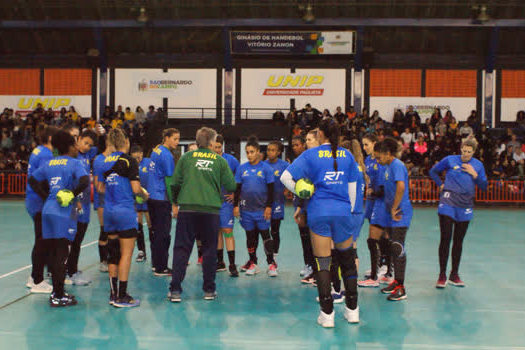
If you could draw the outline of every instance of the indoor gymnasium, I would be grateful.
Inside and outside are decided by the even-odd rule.
[[[190,1],[122,0],[108,1],[20,0],[1,3],[0,40],[0,247],[0,349],[411,349],[496,350],[525,349],[522,270],[525,241],[521,232],[525,197],[525,4],[520,1],[367,1],[345,0]]]

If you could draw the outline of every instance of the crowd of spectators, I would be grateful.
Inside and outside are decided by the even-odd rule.
[[[119,105],[115,111],[107,105],[99,122],[94,118],[83,118],[72,105],[69,109],[62,108],[59,112],[55,112],[51,109],[45,110],[40,103],[32,112],[26,114],[16,113],[11,109],[5,108],[0,116],[0,172],[9,171],[26,171],[31,152],[37,145],[36,135],[38,129],[44,125],[61,126],[72,124],[76,125],[82,130],[86,128],[91,129],[100,136],[113,128],[123,128],[129,136],[132,144],[142,144],[145,134],[150,123],[160,116],[163,116],[162,109],[157,109],[153,106],[149,106],[147,113],[139,106],[133,112],[129,106],[124,109]]]
[[[346,113],[342,111],[341,107],[337,107],[333,115],[326,109],[321,111],[307,104],[302,110],[293,109],[288,113],[286,120],[292,131],[292,135],[300,135],[316,127],[322,119],[332,119],[340,125],[342,137],[346,139],[361,139],[366,133],[376,133],[380,140],[386,136],[393,136],[398,139],[402,147],[401,160],[404,161],[411,177],[428,176],[430,168],[437,162],[448,155],[460,154],[460,147],[462,140],[468,137],[475,137],[480,145],[475,156],[484,163],[488,177],[504,179],[521,179],[525,177],[525,146],[516,133],[517,130],[509,129],[501,136],[489,133],[488,129],[479,117],[477,111],[473,110],[464,122],[458,122],[452,111],[448,110],[444,114],[439,108],[435,108],[431,116],[422,120],[418,112],[410,105],[405,111],[398,109],[394,113],[391,123],[383,120],[376,109],[370,116],[369,111],[365,108],[359,113],[351,106]],[[525,127],[525,112],[519,111],[517,117],[517,129]],[[273,121],[285,120],[274,114]]]

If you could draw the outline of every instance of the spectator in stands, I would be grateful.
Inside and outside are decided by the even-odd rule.
[[[413,122],[413,118],[415,118],[415,124],[416,122],[419,126],[421,123],[421,119],[417,111],[414,111],[413,107],[414,106],[410,105],[407,110],[405,114],[405,120],[409,122]]]
[[[105,119],[112,120],[113,118],[113,114],[111,106],[105,106],[104,111],[101,117],[101,119]]]
[[[404,148],[409,147],[413,141],[413,135],[408,127],[406,127],[405,130],[400,136],[403,141],[403,144]]]
[[[332,115],[330,113],[328,109],[324,109],[322,115],[322,120],[332,119]]]
[[[136,117],[134,112],[131,111],[130,107],[126,107],[124,115],[124,120],[125,122],[129,122],[134,121]]]
[[[474,131],[475,133],[478,129],[479,123],[478,115],[476,110],[472,110],[470,115],[467,119],[467,123]]]
[[[366,126],[367,122],[369,124],[376,124],[383,121],[379,114],[379,111],[375,110],[374,111],[372,115],[369,119],[370,120],[365,119],[364,121]]]
[[[118,105],[117,110],[114,114],[114,116],[112,117],[122,120],[124,120],[124,113],[122,109],[122,106],[120,105]]]
[[[416,143],[414,145],[414,152],[415,150],[416,154],[419,154],[421,158],[419,159],[423,159],[423,156],[427,154],[428,150],[427,143],[424,139],[423,136],[419,136]]]
[[[432,115],[430,119],[430,123],[433,127],[437,127],[436,126],[441,119],[442,121],[442,117],[441,112],[439,108],[434,108],[433,114]]]
[[[354,106],[350,106],[346,114],[347,116],[347,120],[349,121],[353,120],[356,116],[357,114],[355,110],[354,111]]]
[[[514,150],[512,145],[507,145],[505,151],[501,153],[500,157],[499,158],[503,165],[506,160],[509,165],[514,156]]]
[[[281,110],[277,110],[277,111],[273,113],[272,118],[273,122],[276,123],[284,123],[285,119],[285,117]]]
[[[66,116],[68,120],[69,120],[75,124],[80,122],[79,118],[80,119],[81,118],[74,108],[74,106],[70,106],[69,110]]]
[[[310,104],[306,104],[304,109],[301,112],[300,124],[304,127],[302,128],[310,129],[314,129],[318,124],[321,118],[321,113],[318,109],[312,108]]]
[[[299,124],[299,117],[296,108],[292,108],[287,115],[287,119],[288,125],[292,127],[297,124]]]
[[[38,103],[35,109],[34,111],[33,109],[33,114],[42,114],[44,113],[44,109],[42,103]]]
[[[334,113],[334,119],[337,121],[339,125],[343,125],[344,124],[346,120],[346,116],[342,111],[341,107],[339,105],[336,109],[336,113]]]
[[[393,127],[396,131],[400,132],[405,129],[405,118],[401,110],[397,108],[393,116]]]
[[[151,104],[148,108],[148,111],[146,115],[148,121],[153,121],[155,119],[156,115],[155,107],[152,105]]]
[[[525,153],[521,151],[521,147],[516,147],[513,155],[513,159],[516,163],[518,168],[520,178],[521,176],[522,178],[525,174],[524,170],[525,170],[524,165],[525,167]]]
[[[516,120],[517,126],[521,128],[525,128],[525,111],[521,110],[517,112]]]
[[[510,141],[507,143],[507,147],[512,147],[515,151],[517,148],[521,148],[521,143],[517,138],[516,134],[513,133],[512,132]]]
[[[451,111],[449,110],[447,110],[445,114],[444,121],[447,125],[449,125],[452,119],[453,118],[454,118]]]
[[[435,126],[435,127],[437,134],[438,134],[444,137],[447,135],[447,124],[442,120],[444,119],[439,119]],[[432,124],[431,122],[431,126],[433,126]]]
[[[146,120],[146,115],[143,109],[139,106],[138,107],[137,105],[135,114],[136,122],[140,124],[144,123]]]
[[[471,126],[467,123],[463,123],[459,130],[459,133],[462,138],[468,137],[469,136],[473,134],[474,132]]]
[[[7,128],[3,128],[5,129],[2,129],[1,140],[0,147],[1,149],[6,151],[10,150],[13,146],[12,137],[11,133]]]
[[[115,114],[114,118],[111,122],[111,128],[114,129],[122,127],[123,123],[123,119],[118,116],[120,114],[116,113],[118,114]]]

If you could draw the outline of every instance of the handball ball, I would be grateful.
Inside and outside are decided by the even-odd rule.
[[[140,196],[136,196],[136,200],[137,204],[142,204],[144,203],[144,199]],[[149,194],[142,186],[141,188],[145,193],[149,195]]]
[[[313,184],[309,179],[304,178],[297,181],[295,187],[295,193],[302,199],[309,199],[313,195],[315,188]]]
[[[59,191],[56,195],[57,202],[58,202],[60,206],[64,207],[68,207],[71,203],[71,202],[74,198],[74,193],[70,190],[64,189]]]

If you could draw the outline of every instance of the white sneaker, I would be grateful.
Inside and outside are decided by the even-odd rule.
[[[358,307],[354,310],[349,309],[345,304],[344,316],[346,320],[350,323],[359,323],[359,307]]]
[[[34,285],[30,290],[31,293],[48,293],[46,294],[52,293],[53,289],[53,287],[44,280],[42,282],[38,284],[34,284]]]
[[[277,264],[273,263],[269,266],[267,273],[269,277],[277,277],[278,275]]]
[[[325,328],[333,328],[335,325],[335,310],[334,312],[333,310],[331,314],[325,314],[321,309],[317,320],[318,324]]]
[[[311,275],[313,271],[311,266],[309,265],[305,265],[303,269],[300,271],[300,275],[301,277],[305,277]]]
[[[67,275],[67,272],[65,277],[64,284],[67,285],[73,285],[73,283],[72,276]]]
[[[28,288],[33,288],[35,286],[34,281],[32,277],[33,276],[29,276],[25,286]]]
[[[107,262],[100,262],[99,265],[99,271],[102,272],[108,272],[108,266]]]
[[[388,269],[389,268],[385,265],[384,265],[380,266],[380,267],[378,271],[378,275],[385,275],[387,273]]]
[[[251,276],[252,276],[260,272],[260,270],[257,265],[252,263],[248,269],[246,270],[245,274]]]
[[[84,277],[81,271],[77,271],[76,273],[69,277],[74,285],[81,286],[88,285],[91,281]]]

